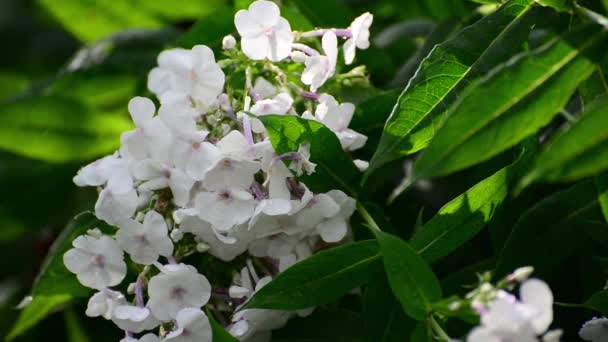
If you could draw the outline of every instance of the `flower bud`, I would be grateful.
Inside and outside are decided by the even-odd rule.
[[[228,35],[224,37],[222,41],[222,46],[224,50],[229,50],[233,49],[236,45],[236,40],[232,35]]]
[[[128,285],[127,292],[129,294],[133,294],[135,293],[136,283],[131,283]]]
[[[508,277],[507,275],[507,280],[510,282],[522,282],[528,279],[531,274],[533,273],[534,269],[534,268],[530,266],[525,266],[527,267],[521,267],[512,272]]]
[[[295,62],[302,63],[304,63],[308,57],[306,54],[300,51],[293,51],[290,56],[291,60]]]
[[[196,246],[196,248],[197,252],[202,253],[203,253],[207,252],[210,248],[210,246],[203,242],[199,242]]]
[[[183,238],[183,232],[179,229],[173,229],[170,234],[171,239],[175,242],[177,242]]]

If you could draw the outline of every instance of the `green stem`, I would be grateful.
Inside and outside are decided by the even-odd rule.
[[[429,320],[432,329],[437,336],[440,341],[448,342],[452,340],[449,336],[438,323],[432,315]]]
[[[373,218],[366,209],[361,202],[357,202],[357,210],[371,229],[374,234],[376,234],[382,231]]]
[[[585,306],[581,304],[570,303],[566,303],[554,301],[554,305],[563,307],[574,308],[585,308]]]

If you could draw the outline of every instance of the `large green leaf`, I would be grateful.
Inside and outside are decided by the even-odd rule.
[[[586,106],[584,115],[568,130],[554,139],[543,153],[539,155],[532,168],[522,180],[519,186],[523,187],[538,181],[550,182],[563,181],[572,181],[589,176],[608,169],[608,96],[602,96]]]
[[[305,318],[297,318],[290,320],[285,327],[272,333],[272,342],[363,342],[362,335],[362,328],[364,323],[360,314],[355,312],[341,309],[319,309],[310,316]]]
[[[176,6],[167,5],[166,1],[160,0],[64,0],[60,1],[48,0],[37,0],[40,4],[52,14],[63,26],[77,38],[85,42],[95,41],[114,33],[128,29],[158,28],[168,24],[169,22],[184,19],[194,19],[208,13],[219,6],[224,5],[224,0],[207,0],[203,1],[193,0],[183,0]]]
[[[499,66],[485,78],[469,86],[462,98],[450,111],[449,116],[415,165],[414,174],[419,179],[449,174],[488,159],[521,141],[549,123],[552,119],[567,103],[579,84],[593,72],[593,64],[584,54],[590,53],[590,49],[602,41],[605,35],[595,27],[587,27],[571,33],[563,38],[557,37],[532,52],[523,53],[508,63]]]
[[[429,266],[408,243],[401,239],[390,234],[379,231],[375,232],[382,256],[385,268],[385,272],[388,278],[392,291],[401,304],[406,314],[417,320],[424,320],[432,308],[432,303],[441,299],[441,289],[439,281]]]
[[[222,327],[222,325],[216,321],[211,312],[207,309],[207,314],[213,333],[213,342],[238,342],[238,339],[234,337]]]
[[[595,178],[596,187],[598,192],[598,200],[602,209],[605,221],[608,222],[608,172],[604,172],[604,173],[597,175]]]
[[[79,317],[74,310],[70,309],[64,311],[64,315],[66,323],[66,329],[68,337],[69,342],[90,342],[90,338],[88,336],[86,331],[81,322]]]
[[[3,106],[3,112],[0,118],[0,148],[30,157],[53,162],[61,162],[81,160],[87,160],[113,151],[119,146],[121,133],[131,128],[131,124],[127,118],[122,112],[113,114],[96,112],[84,104],[76,100],[57,96],[21,99]]]
[[[520,157],[515,163],[502,169],[473,187],[447,204],[427,223],[416,233],[411,242],[412,247],[428,262],[432,263],[447,255],[475,236],[491,219],[496,211],[506,199],[513,185],[521,175],[523,167],[527,166],[531,154],[536,150],[534,144],[526,144]]]
[[[305,184],[314,192],[324,192],[338,188],[353,196],[358,193],[358,185],[361,174],[348,154],[344,152],[338,139],[333,132],[318,122],[293,116],[266,115],[259,118],[264,124],[275,150],[279,154],[296,151],[301,144],[310,144],[311,161],[317,164],[316,171],[310,175],[305,175],[301,177]]]
[[[334,248],[321,252],[296,264],[277,276],[274,280],[255,293],[245,307],[256,308],[294,310],[303,309],[332,302],[353,289],[368,282],[381,268],[381,259],[376,241],[362,241]]]
[[[77,297],[85,297],[90,294],[90,290],[80,285],[75,276],[67,270],[63,263],[63,256],[72,246],[72,241],[79,236],[94,228],[98,228],[107,232],[111,229],[108,225],[100,221],[90,212],[78,214],[63,231],[53,244],[45,260],[31,291],[32,301],[21,313],[9,336],[13,338],[18,336],[41,320],[58,307]]]
[[[584,302],[583,306],[590,309],[600,312],[603,316],[608,316],[608,290],[603,290],[598,292],[591,296],[588,300]]]
[[[534,5],[534,0],[511,0],[496,12],[465,28],[452,39],[436,46],[422,62],[418,70],[401,95],[389,119],[386,123],[380,145],[371,162],[368,174],[388,162],[416,152],[427,146],[444,114],[446,108],[445,103],[454,102],[454,91],[461,88],[464,80],[483,73],[496,64],[508,58],[527,38],[530,24],[526,15]]]
[[[590,221],[601,217],[596,191],[592,182],[585,181],[563,191],[557,193],[547,198],[525,212],[517,222],[497,260],[496,277],[504,276],[518,267],[529,265],[535,267],[535,274],[542,278],[549,277],[558,269],[562,262],[574,252],[584,240],[584,234],[580,234],[583,227]]]
[[[409,336],[414,325],[412,320],[406,316],[400,304],[393,294],[385,276],[382,271],[368,286],[365,292],[363,300],[363,311],[365,326],[365,342],[395,342],[406,341]]]
[[[73,298],[68,294],[58,294],[60,295],[43,296],[39,296],[27,306],[23,309],[13,327],[6,337],[6,341],[11,341],[22,334],[26,331],[34,326],[43,319],[52,313],[59,307],[69,302]]]

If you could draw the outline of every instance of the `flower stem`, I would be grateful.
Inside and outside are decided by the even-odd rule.
[[[358,202],[357,205],[357,211],[358,211],[374,234],[376,234],[382,231],[373,218],[369,213],[362,203]]]

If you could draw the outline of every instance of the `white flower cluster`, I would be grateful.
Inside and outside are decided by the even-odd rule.
[[[273,2],[260,0],[235,15],[235,24],[241,38],[239,51],[234,37],[228,35],[223,42],[226,59],[216,62],[213,51],[207,46],[166,50],[158,56],[158,66],[149,73],[147,86],[160,102],[159,108],[147,97],[134,97],[127,107],[137,128],[123,134],[119,151],[82,168],[73,180],[78,186],[95,186],[100,190],[95,209],[96,217],[116,227],[115,233],[94,229],[74,240],[73,248],[63,255],[65,266],[76,275],[81,284],[98,291],[90,298],[86,315],[110,320],[127,333],[124,342],[181,341],[212,341],[211,325],[203,307],[211,311],[227,330],[241,341],[268,340],[271,330],[281,327],[294,314],[304,315],[312,311],[293,313],[270,310],[239,310],[251,295],[282,271],[328,244],[348,242],[349,232],[348,222],[356,202],[338,189],[323,193],[312,193],[297,177],[314,173],[316,165],[310,161],[310,144],[303,142],[298,151],[277,155],[259,117],[270,114],[300,116],[323,123],[336,134],[345,150],[352,151],[365,145],[366,137],[348,128],[355,109],[354,104],[338,102],[333,96],[315,92],[337,73],[338,37],[347,39],[344,45],[345,64],[352,63],[356,48],[367,49],[372,16],[368,13],[356,19],[349,28],[293,32]],[[196,253],[208,255],[225,262],[225,272],[235,272],[232,286],[213,284],[193,266],[187,264],[189,256]],[[128,269],[137,270],[136,279],[126,290],[132,300],[116,289],[126,277]],[[302,42],[316,43],[315,37],[321,37],[324,55]],[[286,77],[288,73],[300,72],[301,81]]]
[[[525,267],[517,270],[507,277],[496,287],[487,282],[483,283],[466,297],[470,299],[472,308],[480,315],[480,325],[472,330],[467,338],[467,342],[510,341],[533,342],[558,342],[562,334],[561,329],[548,331],[553,319],[553,295],[547,284],[540,279],[527,279],[532,271],[532,267]],[[504,290],[504,287],[510,288],[521,282],[519,289],[519,298]]]

